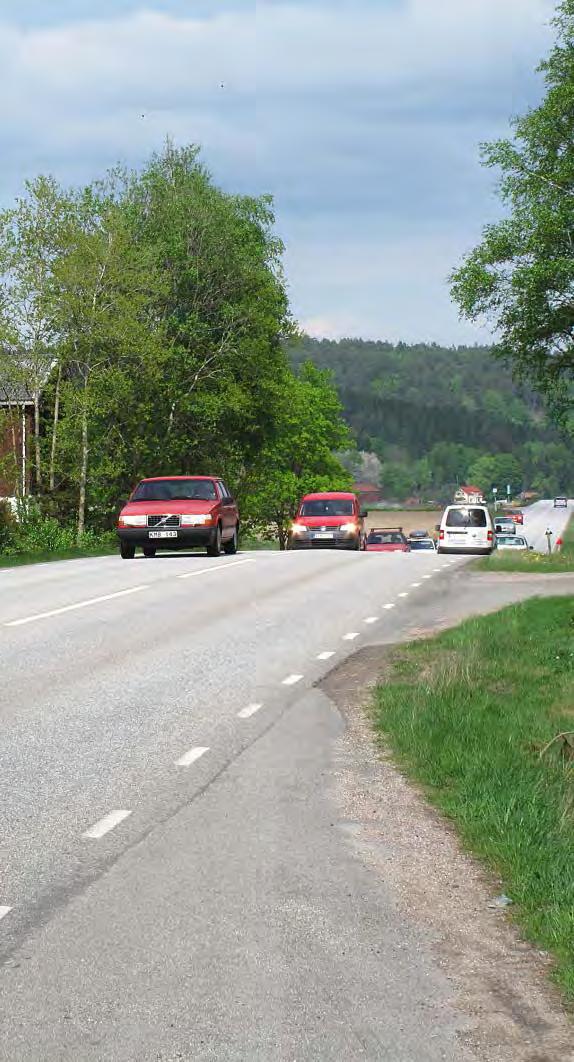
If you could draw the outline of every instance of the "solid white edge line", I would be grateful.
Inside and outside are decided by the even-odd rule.
[[[209,751],[209,747],[193,747],[183,754],[179,759],[175,761],[175,765],[185,767],[189,766],[201,758],[206,753]]]
[[[129,816],[133,813],[129,810],[114,810],[106,815],[81,835],[85,838],[94,839],[99,839],[113,829]]]
[[[12,909],[12,908],[13,907],[9,906],[0,905],[0,920],[4,918]]]
[[[136,593],[149,589],[149,584],[142,585],[79,602],[41,613],[36,614],[20,619],[7,622],[3,624],[6,627],[16,627],[37,621],[67,613],[74,610],[81,609],[97,604],[105,602]]]
[[[335,651],[323,651],[317,655],[316,659],[321,661],[325,661],[331,658],[335,655]]]
[[[222,564],[213,567],[185,573],[178,576],[179,579],[186,579],[196,577],[207,574],[211,574],[223,571],[239,566],[256,563],[255,561],[250,559],[246,559],[244,560]]]
[[[343,636],[343,640],[346,640],[351,641],[359,637],[359,632],[348,632]]]
[[[302,680],[303,676],[302,674],[291,674],[282,680],[282,684],[286,686],[290,686],[295,684]]]
[[[238,718],[243,719],[249,718],[253,715],[263,707],[262,703],[253,703],[248,705],[242,709],[237,713]]]
[[[364,623],[369,625],[378,622],[378,617],[376,616],[371,616],[364,619]]]

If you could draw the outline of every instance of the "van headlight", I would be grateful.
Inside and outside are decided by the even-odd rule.
[[[341,531],[347,533],[356,533],[358,530],[358,525],[353,522],[347,522],[349,523],[342,524],[340,528]]]
[[[307,526],[296,522],[292,524],[291,529],[292,534],[297,535],[307,533]]]

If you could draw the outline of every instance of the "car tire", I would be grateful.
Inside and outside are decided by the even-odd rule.
[[[232,538],[226,542],[223,546],[223,550],[226,555],[236,555],[238,548],[238,530],[237,525],[234,529]]]
[[[120,542],[120,554],[123,559],[134,559],[135,555],[135,546],[131,544],[124,542]]]
[[[207,547],[207,555],[211,557],[219,557],[222,549],[222,538],[221,525],[218,524],[213,536],[212,540]]]
[[[155,557],[156,553],[156,546],[143,546],[143,555],[147,558],[151,558]]]

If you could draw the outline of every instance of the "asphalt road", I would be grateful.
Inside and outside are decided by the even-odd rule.
[[[313,686],[335,664],[369,641],[390,641],[408,624],[414,609],[430,599],[463,561],[434,555],[261,553],[211,560],[201,556],[164,556],[127,562],[111,557],[0,571],[1,682],[0,687],[0,1060],[259,1060],[462,1059],[460,1016],[450,1009],[451,992],[430,947],[397,911],[381,879],[362,863],[336,817],[332,798],[333,748],[343,724],[327,698]],[[533,537],[548,520],[566,519],[541,503],[527,515]]]

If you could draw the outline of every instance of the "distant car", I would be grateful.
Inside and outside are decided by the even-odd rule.
[[[364,519],[367,515],[366,510],[362,509],[356,495],[348,492],[322,492],[307,495],[302,498],[294,521],[289,531],[288,548],[292,550],[322,548],[335,548],[351,550],[360,550],[365,548]]]
[[[403,532],[402,528],[374,528],[367,534],[366,550],[373,552],[409,552],[410,547],[406,537]]]
[[[424,539],[429,537],[428,530],[414,530],[409,533],[409,540],[418,539]]]
[[[568,507],[568,499],[562,496],[554,497],[554,508],[563,507]]]
[[[494,520],[495,526],[495,530],[497,534],[501,533],[512,534],[516,533],[516,524],[512,516],[495,516]]]
[[[524,536],[513,534],[498,534],[496,538],[496,545],[498,550],[516,550],[523,551],[533,549],[528,543]]]
[[[513,520],[515,524],[519,525],[523,525],[524,521],[524,516],[522,510],[510,510],[505,514]]]
[[[446,507],[440,524],[438,550],[439,554],[447,553],[462,554],[490,554],[495,547],[494,536],[494,529],[489,509],[486,505],[470,504],[466,505],[450,505]]]
[[[416,551],[427,551],[436,552],[436,544],[433,538],[427,537],[425,538],[410,539],[409,544],[411,552]]]
[[[174,550],[204,546],[210,556],[217,556],[223,551],[228,554],[236,553],[238,544],[239,518],[238,506],[220,478],[207,476],[174,476],[145,479],[140,482],[119,514],[117,528],[122,559],[133,559],[137,548],[141,548],[145,557],[153,557],[158,549]]]

